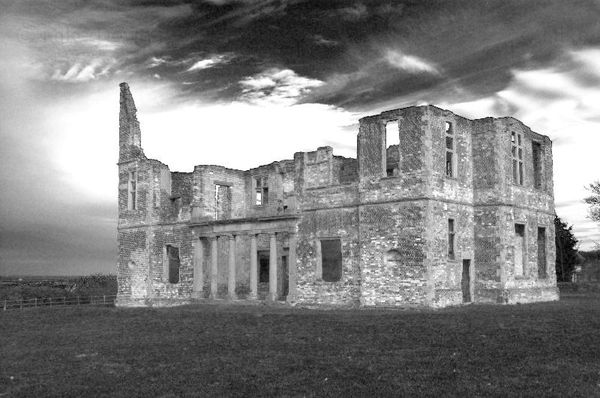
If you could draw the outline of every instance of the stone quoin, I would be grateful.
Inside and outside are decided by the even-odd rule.
[[[172,305],[214,300],[229,302],[283,302],[303,306],[418,306],[441,307],[466,303],[519,303],[558,300],[555,272],[554,215],[552,160],[552,143],[548,137],[538,134],[513,117],[470,120],[431,105],[391,110],[360,119],[356,159],[333,155],[332,147],[320,147],[316,151],[295,153],[293,158],[243,171],[214,165],[197,165],[192,172],[171,172],[167,165],[144,156],[136,107],[127,84],[121,82],[119,128],[118,306]]]

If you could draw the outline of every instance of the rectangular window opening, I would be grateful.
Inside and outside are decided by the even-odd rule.
[[[542,188],[542,150],[540,142],[532,142],[532,154],[533,162],[534,182],[534,186],[537,190]]]
[[[267,177],[258,177],[254,179],[255,191],[255,206],[262,206],[268,204],[268,181]]]
[[[445,145],[446,149],[445,170],[446,177],[455,178],[457,173],[456,170],[456,159],[455,142],[453,134],[453,127],[451,122],[445,122]]]
[[[546,247],[546,229],[543,227],[538,227],[537,247],[538,253],[537,259],[538,269],[538,275],[539,279],[544,279],[548,277],[547,270]]]
[[[179,248],[167,244],[166,248],[168,265],[167,264],[168,276],[168,282],[174,284],[179,283],[179,279],[180,277],[179,273],[180,267]]]
[[[526,249],[525,244],[525,224],[515,224],[514,247],[514,270],[515,276],[524,276],[524,269]]]
[[[390,177],[399,175],[399,157],[400,149],[399,126],[397,120],[386,122],[385,129],[386,133],[385,140],[385,154],[386,176]]]
[[[455,257],[455,220],[453,219],[448,219],[448,258],[450,259],[454,259]]]
[[[134,171],[129,172],[128,185],[128,210],[137,210],[137,173],[138,172]]]
[[[452,127],[453,127],[451,122],[446,121],[445,124],[445,133],[449,135],[453,134],[453,132]]]
[[[340,281],[342,272],[342,264],[341,241],[337,239],[320,240],[321,248],[322,280],[326,282],[335,282]]]
[[[523,157],[522,138],[521,134],[515,132],[511,132],[511,147],[512,165],[513,183],[519,185],[523,185]]]
[[[255,204],[258,206],[262,206],[263,201],[262,200],[262,191],[260,190],[256,190],[256,200]]]

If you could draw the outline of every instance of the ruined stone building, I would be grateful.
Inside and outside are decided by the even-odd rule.
[[[439,307],[469,302],[508,303],[557,300],[555,273],[554,214],[551,141],[512,117],[470,120],[434,106],[418,106],[392,110],[360,119],[356,159],[335,156],[330,146],[293,154],[293,158],[243,171],[215,165],[197,165],[192,172],[172,172],[167,165],[144,156],[136,108],[127,83],[120,84],[118,263],[118,305],[172,305],[204,300],[284,302],[300,305],[397,306],[419,305]]]

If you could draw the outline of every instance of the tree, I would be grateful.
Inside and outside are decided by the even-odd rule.
[[[556,271],[557,281],[562,282],[571,282],[571,276],[578,259],[576,246],[578,241],[574,236],[572,232],[572,226],[569,226],[556,215],[554,221],[555,227],[556,260]]]
[[[592,194],[592,195],[584,199],[584,202],[590,205],[589,211],[589,215],[591,219],[597,222],[600,222],[600,180],[590,184],[587,188]]]

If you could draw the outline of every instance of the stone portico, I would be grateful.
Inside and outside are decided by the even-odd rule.
[[[296,240],[298,216],[287,215],[258,218],[250,218],[221,221],[197,222],[192,221],[188,224],[193,233],[194,259],[193,298],[204,298],[204,251],[208,250],[210,254],[207,266],[210,270],[209,277],[209,299],[218,299],[218,269],[219,259],[218,240],[226,240],[228,248],[227,255],[228,263],[227,278],[227,299],[232,300],[239,300],[236,291],[236,269],[241,258],[240,251],[248,248],[241,245],[242,239],[250,242],[248,255],[249,263],[240,265],[248,268],[249,276],[249,292],[245,298],[249,300],[258,300],[258,249],[257,242],[260,234],[268,236],[269,242],[269,279],[267,300],[272,301],[279,301],[278,270],[278,263],[277,236],[286,236],[289,243],[288,256],[288,270],[283,276],[287,289],[286,300],[293,304],[296,290]]]

